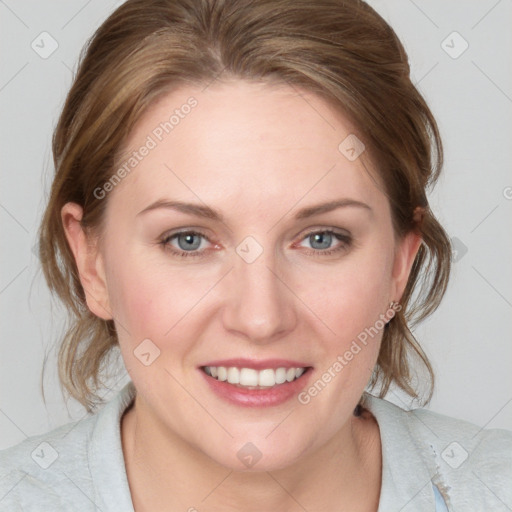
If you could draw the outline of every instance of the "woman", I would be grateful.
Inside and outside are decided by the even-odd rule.
[[[41,258],[48,283],[70,309],[75,318],[62,343],[58,367],[64,387],[91,412],[96,404],[101,374],[112,351],[118,348],[132,381],[98,413],[2,452],[0,510],[245,511],[294,511],[495,510],[512,505],[510,490],[512,434],[498,430],[484,431],[470,424],[423,410],[406,412],[382,399],[392,384],[416,399],[420,394],[412,375],[423,370],[427,402],[432,393],[433,373],[427,358],[407,327],[434,312],[447,287],[450,265],[450,241],[428,206],[427,189],[435,183],[442,165],[442,146],[434,118],[410,80],[406,54],[392,29],[367,4],[357,1],[128,0],[102,25],[88,45],[55,132],[53,145],[56,173],[40,233]],[[364,390],[378,390],[379,399]]]

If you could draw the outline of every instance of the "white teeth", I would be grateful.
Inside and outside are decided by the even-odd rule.
[[[230,367],[227,371],[227,381],[231,384],[239,384],[240,382],[240,371],[238,368],[234,367]]]
[[[286,373],[286,380],[289,382],[293,381],[295,378],[295,368],[289,368]]]
[[[271,369],[266,369],[259,372],[259,376],[258,381],[259,386],[266,386],[270,387],[275,385],[276,383],[275,375],[275,371]]]
[[[251,368],[223,367],[205,366],[204,372],[220,381],[226,381],[232,384],[250,387],[272,387],[287,382],[291,382],[304,374],[307,368],[286,368],[282,367],[275,369],[265,369],[259,371]]]
[[[217,370],[217,379],[220,381],[226,381],[227,379],[227,370],[225,367],[205,367],[210,369],[213,377],[213,371],[211,371],[211,368],[216,368]]]
[[[281,384],[285,382],[286,380],[286,369],[284,368],[278,368],[275,373],[275,380],[277,384]]]
[[[247,386],[258,386],[258,373],[256,370],[247,368],[241,368],[240,375],[239,384]]]

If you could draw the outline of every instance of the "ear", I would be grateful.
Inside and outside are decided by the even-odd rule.
[[[61,210],[61,218],[68,243],[74,256],[79,275],[80,281],[85,292],[87,305],[91,312],[102,319],[108,320],[113,318],[110,309],[102,255],[98,249],[97,243],[88,236],[81,224],[83,213],[82,207],[75,203],[66,203]]]
[[[422,242],[422,237],[417,231],[410,231],[399,241],[395,253],[392,278],[393,283],[391,300],[399,302],[403,294],[407,284],[413,263]]]

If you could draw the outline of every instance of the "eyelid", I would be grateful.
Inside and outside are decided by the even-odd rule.
[[[201,229],[191,228],[186,228],[182,229],[178,229],[178,231],[169,231],[165,233],[159,237],[160,242],[164,242],[166,240],[170,241],[172,239],[180,235],[198,235],[205,239],[206,241],[215,246],[219,245],[212,241],[212,238],[205,233]]]
[[[294,239],[299,238],[301,242],[305,238],[313,234],[318,233],[329,232],[339,236],[348,238],[352,239],[352,234],[348,230],[331,226],[315,226],[302,231],[293,237]]]
[[[348,236],[350,233],[346,230],[341,228],[337,228],[332,226],[318,226],[316,227],[308,228],[305,233],[306,235],[309,234],[318,232],[327,231],[334,232],[340,234],[345,234],[345,232]]]

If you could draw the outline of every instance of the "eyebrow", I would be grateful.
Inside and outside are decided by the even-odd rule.
[[[172,201],[161,199],[151,204],[139,212],[136,216],[158,209],[169,209],[192,215],[217,221],[224,222],[224,218],[222,214],[216,210],[204,205],[197,204],[178,201]],[[319,204],[304,208],[298,211],[295,216],[296,221],[324,213],[326,213],[342,207],[357,207],[372,211],[371,207],[363,202],[347,198],[341,199]]]

